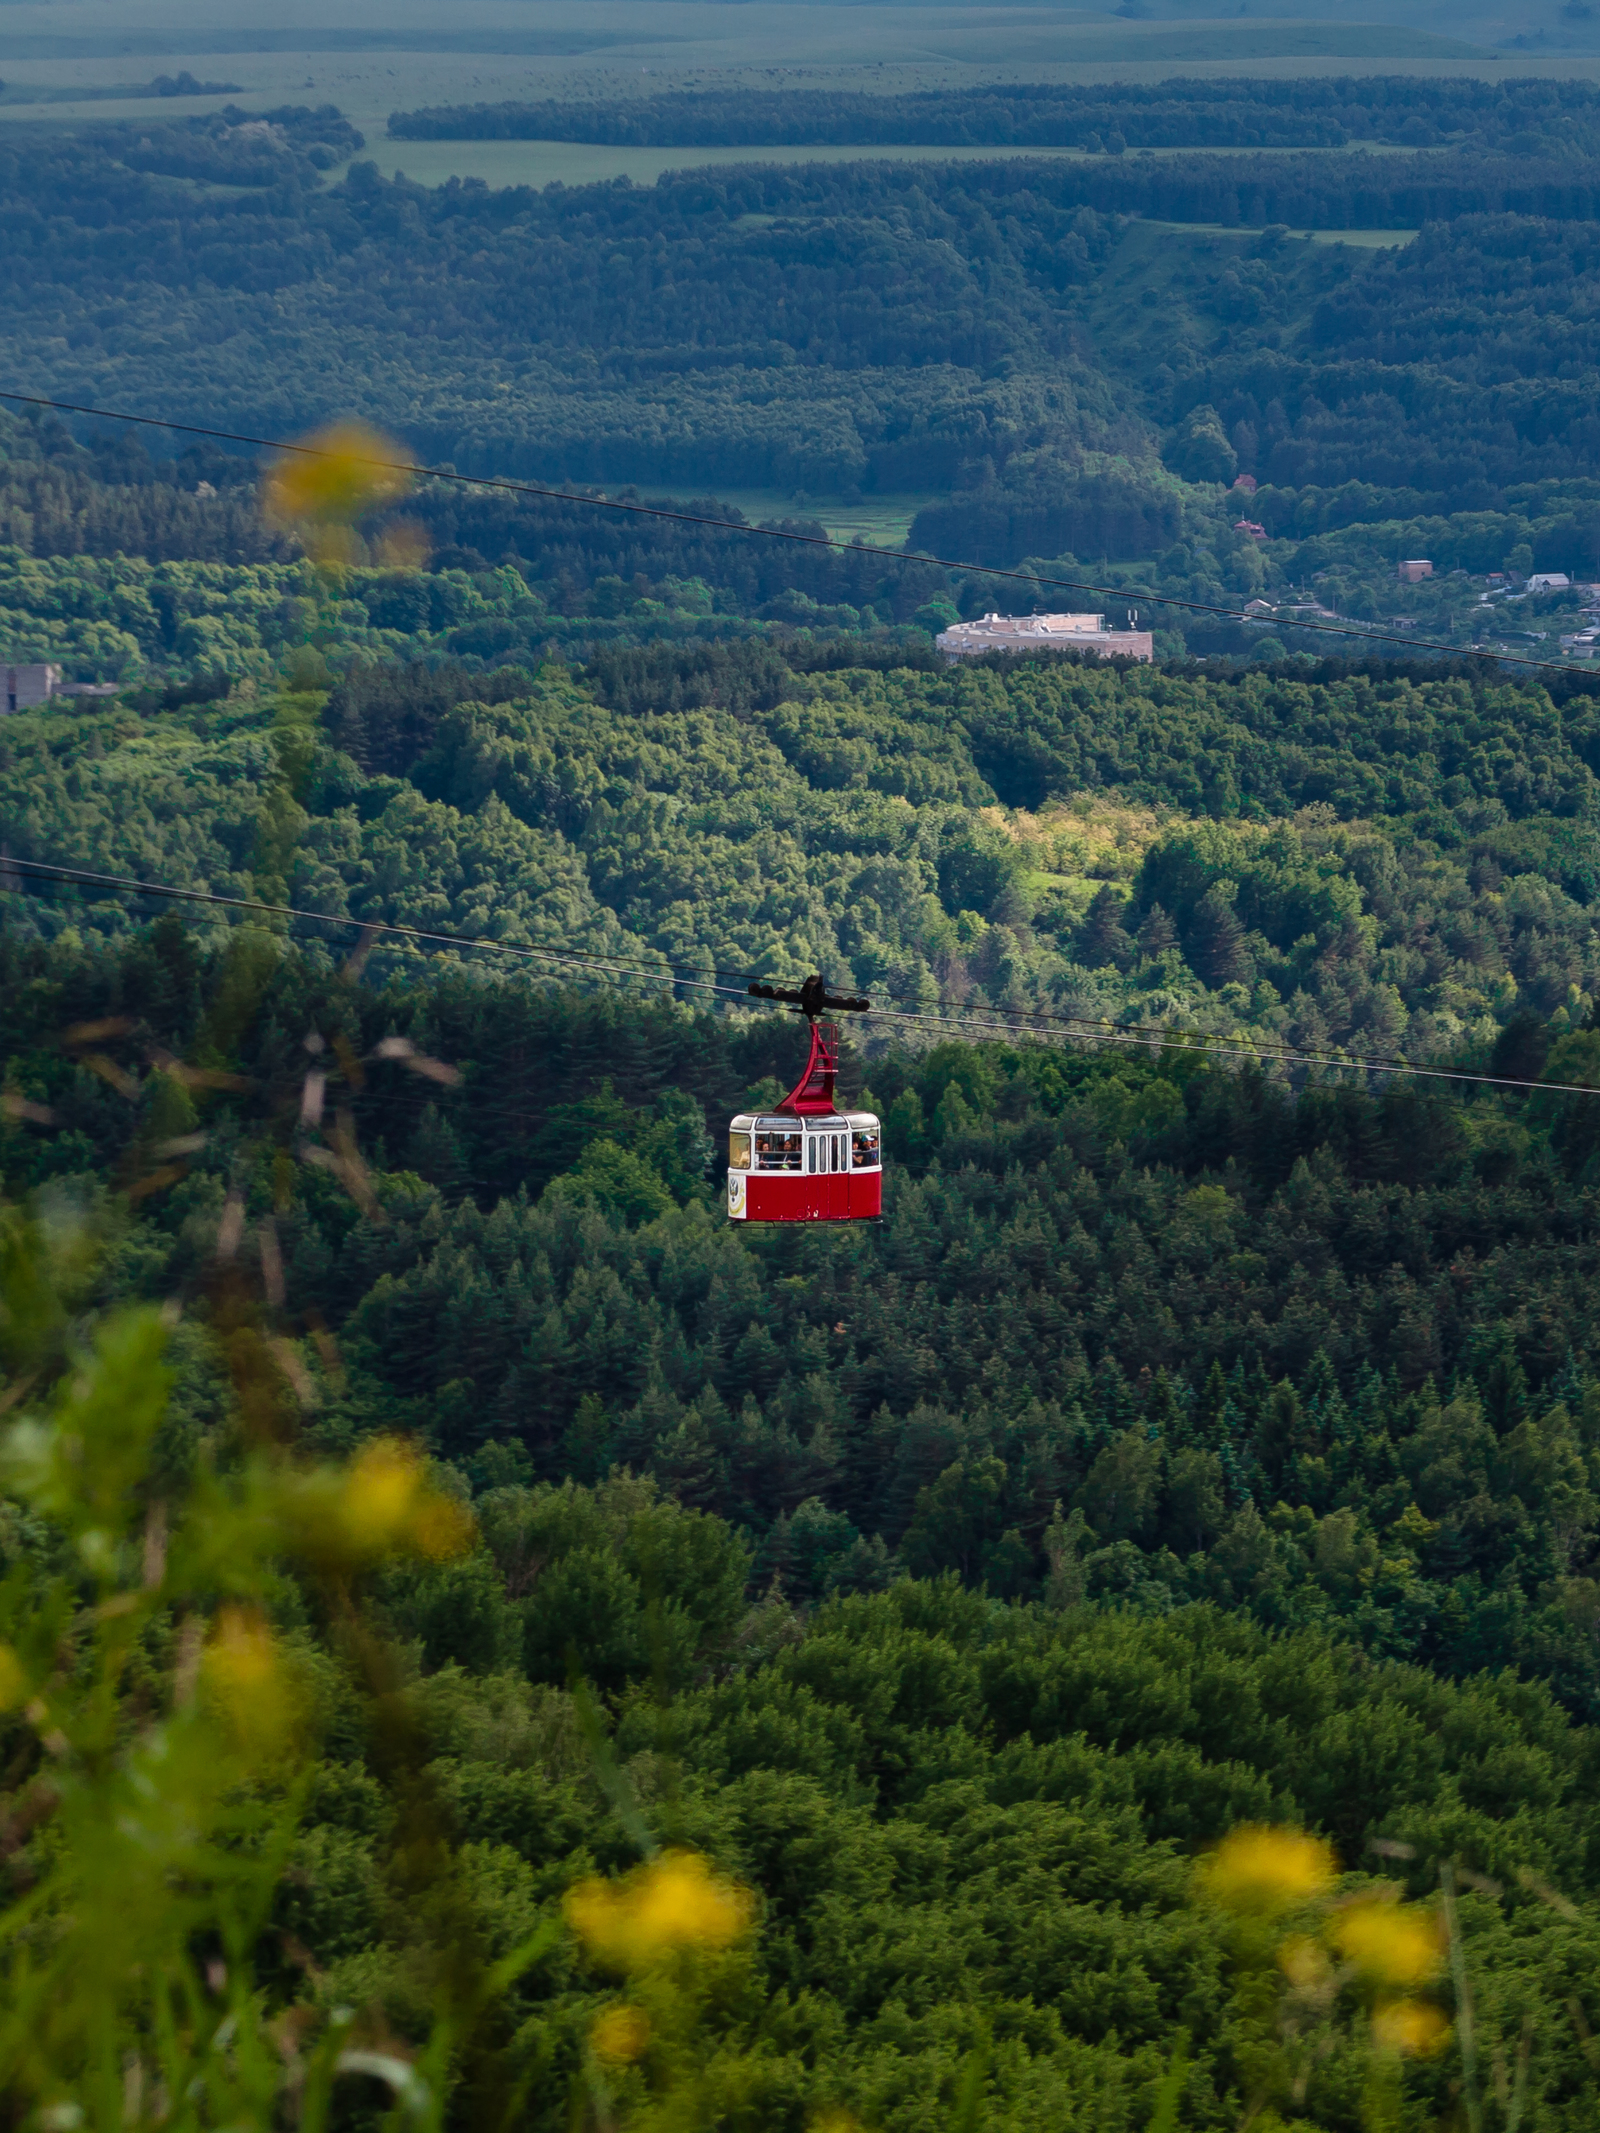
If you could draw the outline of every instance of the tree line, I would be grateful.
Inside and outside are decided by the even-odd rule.
[[[606,101],[562,98],[432,107],[390,114],[387,131],[395,139],[540,139],[660,146],[922,145],[1070,147],[1115,154],[1142,147],[1250,148],[1341,147],[1351,142],[1545,151],[1572,158],[1593,154],[1600,143],[1600,119],[1593,84],[1516,79],[1494,82],[1377,76],[1318,79],[1174,79],[1155,84],[1026,83],[983,88],[919,90],[891,96],[839,90],[697,89]]]

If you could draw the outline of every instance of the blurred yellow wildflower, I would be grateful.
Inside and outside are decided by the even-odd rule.
[[[385,1436],[370,1440],[347,1467],[303,1471],[289,1484],[280,1512],[286,1544],[295,1552],[322,1560],[331,1568],[356,1569],[399,1553],[414,1553],[439,1561],[465,1552],[473,1544],[474,1524],[468,1508],[430,1482],[424,1459],[415,1446],[400,1438]]]
[[[276,1639],[263,1619],[252,1611],[230,1606],[220,1611],[202,1658],[201,1677],[209,1698],[242,1749],[251,1754],[271,1755],[285,1746],[294,1732],[298,1715],[298,1698],[286,1672]]]
[[[1441,1922],[1435,1913],[1418,1907],[1403,1907],[1391,1900],[1364,1900],[1345,1909],[1332,1921],[1329,1936],[1334,1946],[1374,1984],[1401,1989],[1422,1985],[1439,1972],[1444,1952]]]
[[[302,448],[286,453],[269,468],[263,484],[263,504],[268,517],[277,524],[296,527],[347,527],[363,515],[408,493],[411,485],[404,448],[378,431],[353,421],[331,425],[302,439]]]
[[[1442,2010],[1432,2004],[1407,1998],[1389,2002],[1375,2010],[1372,2021],[1373,2041],[1380,2049],[1411,2056],[1426,2056],[1440,2049],[1450,2037],[1451,2025]]]
[[[604,2009],[595,2020],[590,2033],[590,2044],[595,2057],[605,2064],[615,2066],[628,2065],[642,2056],[649,2043],[650,2024],[643,2010],[623,2003],[616,2003]]]
[[[0,1711],[9,1710],[22,1702],[27,1692],[27,1678],[15,1651],[8,1645],[0,1644]]]
[[[380,1436],[363,1449],[347,1471],[337,1503],[338,1524],[351,1554],[372,1559],[403,1550],[418,1552],[435,1560],[461,1553],[471,1541],[472,1520],[464,1507],[429,1484],[422,1460],[415,1448],[399,1439]]]
[[[1294,1830],[1247,1824],[1233,1831],[1201,1864],[1198,1877],[1202,1891],[1220,1906],[1240,1912],[1269,1912],[1291,1907],[1323,1893],[1333,1882],[1336,1870],[1332,1849],[1321,1839]]]
[[[1331,1975],[1331,1968],[1326,1954],[1317,1941],[1305,1936],[1295,1936],[1284,1942],[1278,1951],[1278,1962],[1293,1988],[1303,1994],[1314,1994],[1326,1985]]]
[[[713,1874],[703,1855],[674,1850],[614,1884],[593,1877],[569,1889],[564,1905],[569,1924],[596,1957],[624,1970],[646,1968],[681,1950],[724,1948],[739,1939],[751,1925],[754,1904],[748,1890]]]

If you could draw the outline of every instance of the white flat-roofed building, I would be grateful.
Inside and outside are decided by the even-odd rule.
[[[977,620],[956,624],[936,636],[937,647],[948,657],[974,656],[991,651],[1022,653],[1052,649],[1088,651],[1101,657],[1122,656],[1144,661],[1153,661],[1153,634],[1147,631],[1107,629],[1103,613],[1068,613],[1009,616],[992,613]]]
[[[30,709],[47,702],[61,689],[62,667],[52,663],[30,664],[6,664],[0,671],[3,675],[5,692],[3,709],[8,712]]]

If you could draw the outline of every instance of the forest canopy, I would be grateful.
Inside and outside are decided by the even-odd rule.
[[[300,696],[251,677],[230,696],[155,693],[111,710],[18,713],[0,724],[0,804],[12,855],[459,932],[532,948],[581,947],[641,963],[765,975],[823,968],[856,988],[1110,1015],[1134,1027],[1177,1021],[1305,1045],[1434,1057],[1491,1045],[1520,1013],[1580,1028],[1600,987],[1592,908],[1600,886],[1593,696],[1388,671],[1182,673],[1063,663],[942,672],[790,666],[768,646],[598,653],[588,671],[361,666]],[[120,935],[126,913],[76,893],[25,923]]]
[[[419,458],[479,473],[701,497],[758,489],[804,524],[817,498],[910,500],[912,548],[1120,585],[1133,565],[1149,589],[1217,606],[1309,594],[1369,623],[1392,610],[1395,554],[1434,556],[1440,582],[1403,612],[1455,644],[1514,620],[1477,604],[1486,571],[1600,572],[1600,450],[1589,327],[1599,201],[1583,85],[1378,82],[1361,85],[1227,84],[1172,91],[1161,108],[1200,121],[1266,113],[1387,143],[1379,154],[1316,146],[1221,154],[1203,147],[991,161],[765,166],[670,172],[656,184],[530,189],[384,181],[331,111],[168,122],[133,135],[101,126],[0,151],[1,242],[34,385],[73,400],[171,415],[174,368],[190,380],[178,417],[256,436],[290,436],[333,414],[359,414],[399,432]],[[740,561],[727,535],[603,535],[559,502],[517,509],[433,495],[424,504],[437,547],[549,563],[563,604],[613,578],[593,613],[631,637],[691,632],[705,611],[663,582],[700,580],[744,621],[788,598],[787,622],[853,628],[900,622],[942,590],[969,614],[994,603],[992,585],[914,583],[914,569]],[[283,541],[251,523],[241,484],[187,458],[191,479],[149,478],[125,447],[93,439],[94,467],[72,466],[42,424],[7,457],[0,530],[30,552],[252,563],[283,558]],[[1249,651],[1237,632],[1197,625],[1192,650]],[[1358,248],[1308,236],[1390,229],[1394,247]],[[1078,106],[1046,95],[1017,106],[1066,113]],[[1259,485],[1248,511],[1227,485],[1242,477]]]

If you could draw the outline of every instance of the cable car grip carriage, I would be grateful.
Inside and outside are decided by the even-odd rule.
[[[748,994],[792,1005],[808,1019],[810,1049],[805,1071],[791,1092],[771,1112],[738,1114],[730,1125],[727,1210],[730,1220],[761,1222],[842,1222],[880,1219],[882,1197],[881,1125],[872,1112],[839,1112],[833,1103],[839,1044],[837,1025],[817,1020],[825,1011],[866,1012],[867,999],[832,995],[820,975],[813,975],[795,992],[752,982]]]

